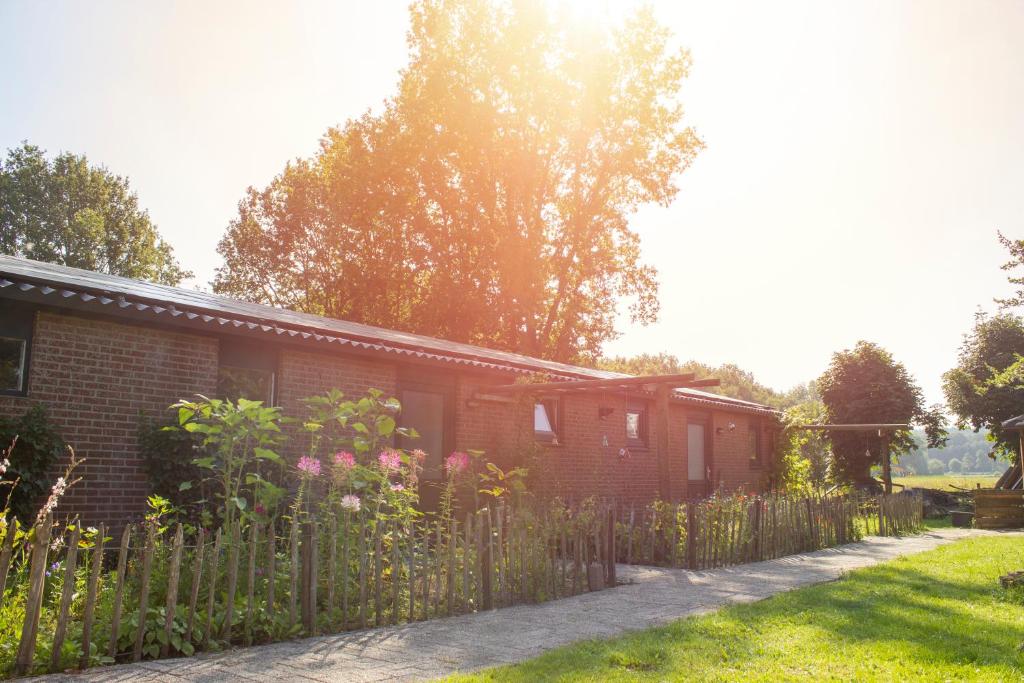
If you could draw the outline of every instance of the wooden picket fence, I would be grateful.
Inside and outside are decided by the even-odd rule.
[[[101,527],[91,548],[79,548],[80,530],[74,528],[55,551],[52,519],[37,526],[34,541],[7,575],[14,553],[9,541],[0,552],[0,596],[24,606],[25,616],[15,660],[8,673],[22,674],[86,667],[105,656],[107,661],[132,661],[308,635],[395,624],[562,597],[615,584],[615,570],[608,508],[570,517],[564,507],[542,514],[498,505],[449,520],[410,524],[362,513],[340,512],[325,519],[286,520],[274,526],[240,522],[210,535],[200,530],[188,539],[182,526],[161,530],[154,523],[125,526],[116,545],[104,541]],[[52,641],[38,646],[39,623],[44,613],[53,629]],[[43,603],[59,573],[62,593]],[[77,624],[73,652],[65,647],[71,622]],[[101,617],[97,595],[104,588],[106,597]]]
[[[772,558],[857,540],[874,519],[876,532],[904,533],[920,526],[921,502],[905,493],[871,500],[836,497],[787,498],[770,496],[714,498],[697,503],[626,508],[609,502],[576,507],[556,506],[543,510],[498,505],[443,521],[426,517],[414,524],[359,511],[281,520],[275,525],[244,522],[209,533],[186,534],[181,525],[163,529],[153,522],[126,526],[115,539],[105,540],[103,527],[86,543],[79,528],[54,527],[51,518],[38,525],[30,547],[15,548],[8,533],[0,548],[0,608],[23,608],[24,620],[17,639],[16,655],[3,673],[13,675],[87,667],[99,663],[185,655],[198,651],[407,622],[559,598],[616,585],[616,562],[702,569]]]
[[[798,498],[775,496],[744,496],[714,497],[701,501],[670,505],[656,503],[639,509],[632,507],[621,511],[616,531],[618,560],[628,564],[651,564],[697,570],[764,560],[840,545],[858,540],[865,534],[896,535],[920,530],[923,518],[923,504],[919,497],[908,492],[871,498],[844,496],[813,496]]]

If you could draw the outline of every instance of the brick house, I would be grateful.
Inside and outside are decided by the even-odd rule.
[[[717,487],[757,490],[766,486],[778,415],[768,407],[689,388],[666,392],[666,421],[653,419],[653,394],[640,386],[530,394],[501,392],[521,376],[543,375],[547,384],[621,379],[625,375],[537,359],[517,354],[278,309],[208,294],[0,255],[0,414],[19,415],[34,403],[43,404],[65,438],[86,461],[80,471],[83,481],[69,493],[61,508],[88,523],[118,523],[141,512],[148,492],[137,443],[138,415],[165,416],[168,405],[183,397],[237,394],[272,401],[288,414],[300,414],[299,399],[335,387],[354,397],[376,387],[404,404],[400,421],[416,428],[422,435],[415,445],[429,452],[428,468],[439,478],[441,458],[452,450],[482,449],[506,465],[529,460],[537,482],[546,492],[573,498],[595,495],[642,502],[670,490],[673,499],[701,496]],[[667,438],[658,432],[657,424],[667,424]]]

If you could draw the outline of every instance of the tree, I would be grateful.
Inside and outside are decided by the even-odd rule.
[[[37,260],[173,285],[192,274],[180,268],[169,245],[161,239],[147,212],[141,209],[127,179],[112,174],[102,166],[90,166],[86,157],[64,152],[49,160],[40,148],[25,142],[19,147],[9,149],[5,160],[0,162],[0,251]]]
[[[559,16],[554,4],[539,0],[419,0],[411,6],[410,63],[402,72],[398,89],[380,114],[367,114],[327,133],[315,158],[293,162],[265,190],[250,189],[218,248],[225,261],[214,281],[216,291],[241,298],[558,360],[583,361],[596,357],[603,342],[613,337],[618,299],[632,300],[631,317],[640,324],[654,320],[658,311],[656,272],[640,261],[639,238],[627,221],[641,204],[669,204],[677,193],[676,179],[703,145],[683,123],[678,94],[691,62],[687,51],[669,49],[669,33],[644,8],[615,30],[586,29]]]
[[[817,381],[829,422],[837,424],[920,424],[924,429],[929,447],[938,447],[945,442],[944,418],[939,407],[926,408],[921,390],[902,364],[894,360],[891,354],[876,344],[860,340],[854,348],[835,353],[830,366]],[[862,486],[871,484],[870,468],[882,462],[881,453],[886,446],[876,432],[829,432],[834,458],[834,475],[837,480]],[[918,448],[911,431],[905,430],[891,434],[887,447],[890,454],[897,457]],[[886,481],[887,491],[891,484]]]
[[[700,378],[711,377],[721,380],[721,386],[708,388],[707,391],[734,398],[763,404],[782,409],[800,405],[807,402],[814,403],[818,400],[813,386],[801,385],[785,393],[779,392],[756,381],[753,374],[730,363],[714,366],[696,361],[681,362],[676,356],[666,353],[655,354],[641,354],[630,357],[599,358],[597,365],[600,369],[637,375],[678,374],[693,372]]]
[[[931,457],[928,461],[928,474],[935,475],[945,474],[946,470],[946,465],[940,460]]]
[[[1017,453],[1017,438],[1015,433],[1002,431],[1001,422],[1024,412],[1024,366],[1021,362],[1021,356],[1024,352],[1024,319],[1011,313],[1003,313],[993,316],[978,312],[973,330],[966,335],[960,349],[957,366],[943,374],[943,387],[949,408],[955,414],[959,428],[987,429],[997,453],[1009,459]]]
[[[963,470],[963,465],[961,461],[956,458],[951,458],[947,464],[948,470],[953,473],[961,473]]]

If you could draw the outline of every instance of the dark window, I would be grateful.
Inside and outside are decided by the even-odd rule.
[[[34,310],[10,304],[2,304],[0,308],[0,394],[9,395],[27,395],[28,373]]]
[[[273,346],[230,340],[223,340],[220,345],[217,396],[235,401],[241,398],[262,401],[267,405],[272,405],[274,400],[277,359],[277,351]]]
[[[557,445],[560,423],[560,405],[558,399],[545,399],[535,403],[534,410],[534,426],[536,439]]]
[[[760,424],[752,420],[748,426],[748,450],[750,465],[754,467],[760,466],[762,461],[761,436]]]
[[[647,405],[642,402],[630,402],[627,406],[625,416],[627,445],[636,448],[647,448],[649,442],[648,435],[649,431],[648,426],[648,414]]]

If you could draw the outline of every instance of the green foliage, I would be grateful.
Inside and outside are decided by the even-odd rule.
[[[52,466],[65,451],[66,445],[41,405],[34,405],[19,418],[0,417],[0,451],[5,450],[17,436],[17,443],[9,456],[10,466],[1,478],[12,486],[6,491],[0,490],[0,495],[10,495],[6,507],[24,524],[29,524],[34,520],[40,497],[50,490],[53,483]]]
[[[207,502],[208,488],[205,484],[202,470],[192,462],[196,456],[196,449],[201,441],[198,435],[182,429],[166,429],[171,425],[140,417],[138,431],[139,451],[147,476],[149,491],[169,500],[174,507],[182,511],[191,519],[198,521],[200,512]]]
[[[654,320],[658,310],[656,272],[641,262],[639,236],[629,228],[629,218],[642,204],[668,204],[677,192],[676,180],[703,145],[684,123],[678,95],[691,63],[687,52],[673,47],[669,32],[644,8],[610,31],[585,30],[569,21],[547,1],[495,2],[488,0],[419,0],[410,7],[409,60],[394,95],[379,114],[368,114],[327,132],[316,157],[291,163],[264,190],[250,189],[217,249],[224,259],[213,286],[220,293],[309,312],[562,360],[594,358],[603,342],[613,337],[619,299],[632,300],[631,319],[642,324]]]
[[[178,428],[198,437],[201,453],[191,461],[203,474],[202,479],[211,486],[220,501],[220,513],[228,528],[239,514],[249,514],[257,503],[269,510],[275,509],[286,492],[265,475],[267,471],[282,467],[284,462],[274,449],[282,439],[280,424],[282,417],[280,408],[263,406],[262,402],[241,398],[236,402],[199,396],[195,401],[182,401],[172,406],[178,413]]]
[[[781,409],[785,409],[809,400],[817,399],[812,385],[800,385],[786,392],[778,392],[757,382],[753,374],[733,364],[724,364],[716,367],[695,361],[682,362],[673,354],[661,353],[657,354],[641,354],[631,357],[599,358],[596,364],[600,369],[637,375],[696,373],[698,377],[713,377],[721,380],[721,386],[704,389],[710,392],[733,398],[759,403]]]
[[[943,387],[949,407],[956,417],[959,428],[987,429],[998,453],[1009,460],[1018,452],[1017,434],[1003,432],[1001,422],[1024,413],[1024,364],[1021,359],[1024,352],[1024,319],[1017,315],[1006,313],[993,316],[977,313],[973,330],[966,335],[959,353],[957,366],[943,375]]]
[[[168,244],[161,239],[147,213],[140,208],[126,178],[114,175],[101,166],[90,166],[85,156],[63,153],[48,161],[43,150],[27,143],[8,150],[6,160],[0,163],[0,252],[28,257],[37,260],[174,285],[192,274],[179,267]]]
[[[804,494],[825,489],[830,481],[831,448],[826,434],[822,432],[800,429],[800,425],[819,424],[826,421],[826,412],[823,402],[811,400],[796,405],[786,410],[782,419],[783,427],[777,442],[777,458],[772,464],[775,469],[773,479],[780,490],[789,493]]]
[[[930,446],[936,447],[944,443],[946,435],[941,407],[926,408],[921,390],[902,364],[876,344],[860,341],[854,348],[835,353],[830,366],[817,381],[829,422],[835,424],[858,424],[881,423],[888,424],[917,423],[924,428]],[[832,432],[829,436],[834,454],[833,475],[837,481],[859,484],[870,482],[870,468],[881,461],[882,442],[877,434],[866,432]],[[890,453],[896,458],[917,448],[911,432],[907,430],[893,434],[889,446]]]

